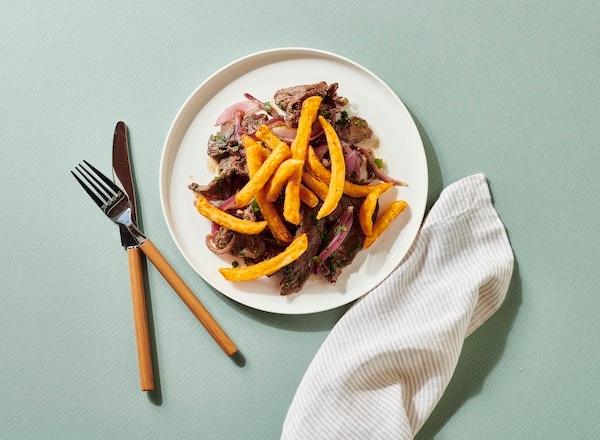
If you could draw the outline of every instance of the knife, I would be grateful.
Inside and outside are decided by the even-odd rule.
[[[129,268],[137,351],[141,391],[150,391],[154,389],[154,384],[146,304],[144,286],[142,259],[142,253],[136,240],[123,225],[119,225],[122,246],[126,249]],[[127,128],[124,122],[118,121],[114,132],[112,157],[113,163],[113,177],[115,182],[128,196],[131,202],[133,223],[137,226],[137,212],[136,197],[130,165]]]

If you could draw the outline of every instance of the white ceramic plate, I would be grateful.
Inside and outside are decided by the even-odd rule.
[[[399,264],[414,240],[423,219],[428,191],[428,177],[425,153],[419,133],[408,111],[394,92],[374,74],[350,60],[331,53],[306,48],[284,48],[265,51],[244,57],[224,67],[201,84],[185,102],[173,122],[165,142],[160,168],[160,190],[162,206],[167,225],[178,248],[189,263],[208,284],[231,299],[255,309],[282,314],[306,314],[332,309],[354,301],[381,283]],[[345,269],[335,286],[318,277],[309,279],[299,293],[285,297],[279,295],[279,276],[238,283],[227,282],[216,269],[229,266],[233,258],[214,255],[205,247],[205,236],[210,232],[210,222],[198,214],[193,204],[193,195],[187,185],[194,181],[205,185],[214,177],[208,166],[206,147],[208,137],[218,129],[213,125],[220,113],[228,106],[243,99],[243,93],[247,92],[264,101],[271,100],[276,89],[315,82],[339,83],[338,95],[349,98],[349,111],[366,119],[380,140],[377,156],[383,158],[390,174],[409,183],[408,187],[395,187],[382,197],[381,210],[393,199],[402,198],[408,202],[409,207],[369,249],[360,252],[353,263]]]

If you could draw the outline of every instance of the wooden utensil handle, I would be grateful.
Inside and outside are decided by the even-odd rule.
[[[127,252],[133,308],[134,322],[140,379],[140,383],[142,391],[149,391],[154,390],[154,384],[150,343],[144,285],[142,259],[142,252],[137,248],[129,248]]]
[[[227,355],[231,356],[239,350],[234,343],[219,325],[163,256],[150,240],[147,240],[139,246],[140,248],[171,286],[187,306]]]

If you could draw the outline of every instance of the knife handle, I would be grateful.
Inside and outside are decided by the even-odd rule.
[[[204,327],[227,355],[231,356],[237,353],[238,349],[234,343],[224,331],[168,262],[150,240],[148,239],[140,245],[140,248],[158,270]]]
[[[149,391],[154,390],[154,384],[149,334],[146,303],[145,298],[142,259],[142,253],[137,247],[127,249],[127,253],[130,277],[131,292],[132,296],[133,310],[136,341],[140,379],[140,383],[142,391]]]

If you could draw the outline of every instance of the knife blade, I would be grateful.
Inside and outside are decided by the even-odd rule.
[[[137,225],[137,207],[135,191],[130,164],[128,143],[127,128],[124,122],[119,121],[116,126],[114,134],[112,158],[113,162],[113,177],[115,182],[128,196],[131,202],[132,214],[132,222]],[[133,246],[137,246],[137,242],[123,225],[119,225],[122,245],[127,248]]]
[[[119,225],[122,246],[126,249],[129,268],[137,351],[141,391],[150,391],[154,389],[154,380],[153,375],[147,313],[144,286],[142,256],[138,243],[124,225]],[[137,209],[135,189],[130,164],[127,128],[125,122],[119,121],[116,126],[113,139],[112,159],[113,163],[113,177],[115,182],[127,195],[131,201],[132,221],[137,227]]]

